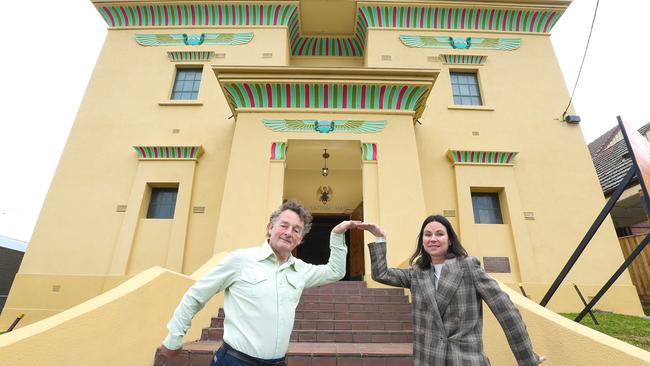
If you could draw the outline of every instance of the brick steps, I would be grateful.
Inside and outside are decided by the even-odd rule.
[[[294,328],[291,334],[288,356],[288,366],[406,366],[411,364],[413,333],[411,305],[403,290],[398,288],[386,288],[368,289],[364,282],[339,282],[304,291],[296,310]],[[213,352],[221,346],[223,334],[224,311],[219,309],[218,315],[212,318],[210,326],[202,331],[201,340],[183,345],[184,349],[180,356],[174,360],[165,361],[157,354],[154,366],[206,366],[210,364]]]
[[[408,303],[408,298],[403,295],[381,295],[359,294],[303,294],[301,298],[301,303],[372,303],[376,302],[383,303]]]
[[[339,312],[325,311],[297,311],[295,316],[296,320],[300,319],[311,320],[379,320],[383,319],[398,320],[411,320],[412,318],[410,308],[408,313],[404,312],[388,311],[366,311],[362,310],[358,311]]]
[[[389,312],[393,311],[402,312],[410,311],[412,306],[408,303],[380,303],[376,302],[372,303],[352,303],[316,302],[310,303],[301,303],[297,306],[296,311],[335,311],[339,312],[358,311]]]
[[[411,318],[407,320],[366,320],[312,320],[296,319],[294,323],[294,330],[380,330],[413,330]],[[213,317],[209,328],[223,328],[224,317]]]
[[[290,338],[291,342],[342,342],[365,343],[405,343],[412,342],[413,338],[413,330],[312,330],[297,330],[293,329]],[[202,330],[201,341],[219,341],[223,339],[223,328],[208,328]]]
[[[288,366],[402,366],[411,366],[412,345],[408,343],[387,344],[367,343],[290,343],[288,354]],[[199,341],[184,345],[184,352],[180,357],[165,364],[167,366],[209,365],[213,352],[221,346],[222,341]],[[163,365],[162,357],[156,356],[156,365]]]
[[[404,290],[400,288],[367,288],[363,287],[359,288],[346,288],[328,287],[322,286],[315,288],[308,288],[303,291],[303,295],[330,295],[334,294],[349,295],[361,295],[384,296],[404,296]]]

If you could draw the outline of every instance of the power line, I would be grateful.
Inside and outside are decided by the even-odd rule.
[[[589,46],[597,13],[599,2],[599,0],[597,0],[593,16],[590,30],[588,38],[582,60],[576,80],[571,95],[570,99],[562,115],[563,119],[567,112],[572,102],[577,86],[584,64]]]

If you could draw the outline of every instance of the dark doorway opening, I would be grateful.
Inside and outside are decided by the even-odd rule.
[[[341,222],[346,220],[350,220],[350,216],[346,215],[332,214],[316,214],[313,221],[311,231],[308,233],[303,242],[297,249],[296,257],[308,263],[315,264],[326,264],[330,256],[329,242],[330,234],[333,228]],[[346,261],[346,274],[343,280],[358,280],[361,278],[350,278],[350,236],[350,230],[346,234],[346,242],[348,245],[348,251]]]

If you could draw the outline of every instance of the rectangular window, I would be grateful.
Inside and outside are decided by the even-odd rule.
[[[201,80],[202,68],[179,68],[177,70],[171,97],[172,100],[197,100]]]
[[[173,219],[178,190],[178,188],[163,188],[151,187],[151,196],[147,214],[147,219]]]
[[[501,210],[499,200],[499,193],[473,192],[471,193],[475,223],[478,224],[503,224]]]
[[[477,74],[469,72],[450,72],[454,104],[459,105],[482,105],[482,101],[479,88]]]

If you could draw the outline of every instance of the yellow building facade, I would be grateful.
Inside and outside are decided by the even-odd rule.
[[[470,254],[479,257],[493,276],[519,292],[520,284],[532,301],[539,302],[605,202],[579,126],[562,122],[561,113],[569,97],[548,35],[570,1],[374,1],[320,0],[238,2],[194,1],[93,1],[109,30],[18,275],[0,319],[0,328],[5,328],[20,314],[26,314],[21,326],[41,320],[101,294],[155,265],[190,275],[217,253],[259,244],[264,238],[269,214],[286,199],[300,199],[315,215],[315,225],[327,229],[330,221],[352,217],[379,223],[389,233],[388,264],[405,267],[413,250],[420,223],[428,214],[441,213],[451,221]],[[623,260],[612,223],[608,221],[599,231],[549,305],[553,311],[578,311],[582,305],[571,284],[576,283],[586,296],[593,296]],[[635,290],[626,272],[596,307],[627,314],[643,314]],[[373,239],[351,237],[347,279],[371,281],[369,257],[363,243]],[[172,217],[154,218],[168,207]],[[302,247],[319,246],[318,240],[307,240]]]

